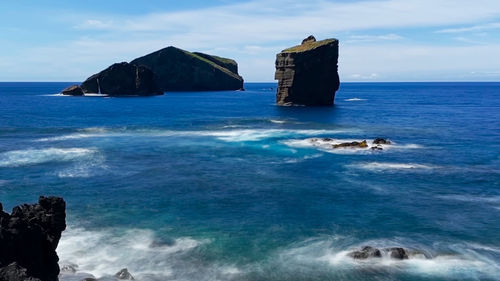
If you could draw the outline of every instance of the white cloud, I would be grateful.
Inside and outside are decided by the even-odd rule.
[[[393,45],[383,44],[384,45],[360,46],[351,45],[342,47],[339,62],[339,71],[343,81],[364,81],[366,77],[357,77],[352,75],[363,73],[375,73],[379,75],[369,80],[386,81],[445,81],[476,80],[500,80],[500,75],[495,75],[498,71],[498,65],[500,65],[500,56],[497,55],[500,45],[460,46],[404,45],[397,44]],[[476,75],[469,74],[476,71]]]
[[[472,32],[488,30],[495,29],[500,29],[500,23],[494,22],[496,23],[491,23],[480,25],[476,25],[467,27],[455,28],[445,29],[437,31],[437,33],[457,33]]]
[[[337,36],[341,40],[340,67],[342,79],[401,80],[429,79],[428,73],[468,73],[472,70],[479,72],[491,71],[494,65],[500,65],[497,45],[464,47],[454,46],[441,47],[433,46],[433,42],[408,45],[402,44],[408,36],[400,31],[404,28],[445,27],[456,25],[472,25],[481,22],[493,21],[500,16],[500,0],[384,0],[348,2],[331,2],[323,0],[300,1],[284,0],[254,0],[249,2],[187,11],[164,12],[135,16],[81,14],[76,12],[68,18],[68,12],[63,19],[81,37],[72,41],[59,41],[47,46],[26,46],[0,55],[0,62],[11,67],[8,73],[0,74],[0,80],[81,80],[114,62],[126,61],[170,45],[194,51],[203,51],[233,58],[238,61],[241,74],[249,81],[273,81],[275,55],[284,48],[298,43],[309,34],[314,34],[318,39]],[[356,32],[360,35],[342,36]],[[367,46],[371,42],[378,42]]]
[[[113,23],[112,21],[108,21],[104,22],[100,20],[91,19],[87,19],[89,20],[86,20],[82,23],[75,25],[75,28],[80,29],[92,29],[105,30],[109,29],[113,27]]]
[[[399,35],[392,33],[391,34],[379,35],[352,35],[347,38],[346,42],[349,43],[365,43],[369,42],[386,41],[392,41],[399,40],[403,39],[403,37]]]
[[[384,28],[419,27],[474,23],[475,21],[488,19],[500,16],[500,0],[479,0],[475,1],[457,0],[389,0],[346,2],[331,2],[316,0],[302,2],[286,0],[272,1],[255,0],[247,3],[186,11],[157,13],[134,17],[104,16],[103,24],[86,24],[85,28],[105,29],[111,32],[120,32],[136,34],[147,32],[168,37],[182,42],[186,41],[204,45],[244,43],[249,44],[260,44],[264,42],[296,39],[312,33],[322,36],[334,36],[337,32]]]

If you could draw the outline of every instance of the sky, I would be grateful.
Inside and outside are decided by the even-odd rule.
[[[395,81],[500,81],[500,0],[365,0],[359,1],[307,0],[182,0],[106,0],[67,1],[59,0],[0,0],[0,81],[81,81],[116,62],[127,61],[165,47],[170,46],[232,58],[238,62],[240,73],[247,82],[274,82],[275,57],[281,50],[298,44],[311,33],[318,39],[336,38],[340,41],[339,72],[342,81],[358,82]]]

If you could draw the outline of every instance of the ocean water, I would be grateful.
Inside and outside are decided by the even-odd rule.
[[[61,272],[61,280],[78,280],[91,275],[105,280],[126,267],[137,280],[500,280],[500,83],[344,83],[337,94],[335,106],[330,108],[280,107],[274,105],[274,84],[247,83],[245,92],[214,92],[168,93],[164,96],[141,98],[62,97],[54,94],[71,83],[0,83],[0,200],[7,210],[20,203],[35,202],[40,194],[63,196],[67,202],[68,226],[58,247],[61,266],[72,265],[78,273]],[[356,261],[347,256],[348,251],[365,246],[414,248],[422,253],[402,262],[387,258]],[[331,142],[372,140],[378,137],[389,138],[393,143],[380,152],[367,149],[333,149],[321,138],[332,138]]]

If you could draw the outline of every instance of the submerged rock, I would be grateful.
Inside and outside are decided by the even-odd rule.
[[[85,94],[79,85],[72,85],[62,90],[61,93],[64,95],[78,96],[82,96]]]
[[[338,90],[340,83],[338,72],[338,39],[330,39],[318,41],[312,35],[302,41],[303,44],[284,50],[276,56],[276,69],[275,78],[278,82],[276,101],[277,105],[295,105],[318,106],[330,106],[334,104],[335,92]]]
[[[355,251],[348,254],[351,257],[355,259],[363,259],[372,258],[374,257],[379,258],[382,256],[380,250],[376,248],[369,246],[365,246],[359,251]]]
[[[117,279],[124,280],[134,280],[134,278],[129,272],[127,268],[124,268],[118,272],[114,275]]]
[[[394,259],[400,259],[398,260],[408,259],[408,253],[404,248],[396,247],[395,248],[391,248],[387,249],[390,253],[390,257]]]
[[[379,145],[375,146],[372,146],[371,149],[373,151],[382,151],[383,149],[383,147]]]
[[[37,278],[43,281],[56,281],[60,271],[58,263],[58,257],[56,251],[62,232],[66,229],[65,218],[65,202],[62,198],[54,197],[46,197],[40,196],[38,204],[29,205],[27,204],[15,207],[10,215],[4,212],[0,203],[0,270],[3,277],[2,281],[24,280],[29,277]]]
[[[81,87],[84,93],[98,93],[111,96],[139,96],[160,95],[164,93],[157,87],[153,72],[149,69],[145,67],[122,62],[114,64],[106,69],[90,77],[82,83]]]
[[[65,265],[60,268],[60,272],[63,273],[69,273],[73,274],[77,272],[78,265],[74,264],[69,264]]]
[[[351,142],[336,144],[332,145],[332,147],[336,149],[337,148],[367,148],[368,146],[366,139],[361,142]]]
[[[131,64],[147,67],[153,71],[156,77],[156,81],[159,87],[163,91],[211,91],[238,90],[243,88],[243,78],[237,74],[237,63],[233,60],[209,55],[201,53],[193,53],[171,46],[131,61]]]

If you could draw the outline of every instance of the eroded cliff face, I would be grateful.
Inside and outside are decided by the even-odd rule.
[[[117,96],[137,96],[160,95],[164,93],[157,86],[153,72],[148,68],[131,64],[124,62],[114,64],[106,69],[90,77],[82,83],[81,88],[84,93],[99,93],[104,95]]]
[[[0,280],[5,281],[29,280],[54,281],[58,280],[59,271],[58,260],[56,249],[60,239],[62,231],[66,229],[65,216],[65,203],[62,198],[41,196],[37,204],[30,205],[26,204],[14,208],[11,214],[3,212],[2,206],[0,203]]]
[[[334,39],[329,39],[320,41],[316,41],[313,36],[310,36],[303,40],[302,44],[285,50],[278,54],[276,60],[276,69],[275,78],[278,82],[276,101],[277,105],[295,105],[318,106],[330,106],[334,104],[335,94],[339,87],[340,83],[338,72],[338,40]]]

